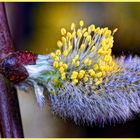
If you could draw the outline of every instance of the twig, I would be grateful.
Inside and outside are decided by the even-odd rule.
[[[0,122],[1,132],[1,136],[7,138],[20,138],[24,137],[23,135],[23,131],[22,126],[20,113],[19,106],[16,89],[11,85],[13,84],[9,84],[9,82],[5,80],[4,76],[0,74]],[[4,5],[3,3],[0,3],[0,61],[5,58],[8,54],[14,51],[13,43],[11,37],[9,29],[7,22]]]

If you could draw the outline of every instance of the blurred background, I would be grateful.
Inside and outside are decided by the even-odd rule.
[[[56,43],[60,36],[60,28],[65,27],[69,29],[72,22],[78,23],[82,18],[87,26],[93,23],[97,26],[104,27],[108,27],[111,29],[117,28],[119,29],[115,36],[115,41],[113,49],[113,55],[118,56],[124,54],[126,55],[131,54],[135,55],[135,54],[139,55],[140,53],[140,3],[108,3],[110,2],[105,3],[99,2],[101,3],[85,3],[46,3],[25,3],[19,2],[21,3],[6,3],[6,7],[10,28],[16,49],[17,50],[30,50],[36,53],[45,54],[43,53],[48,53],[56,49]],[[122,124],[116,124],[106,125],[102,128],[101,126],[94,126],[90,127],[85,125],[78,126],[71,122],[65,121],[51,114],[49,106],[47,105],[42,109],[39,108],[36,103],[34,94],[32,90],[26,93],[19,91],[19,97],[22,119],[25,137],[140,137],[139,128],[140,130],[140,117],[138,116],[134,119],[130,121],[125,122]]]

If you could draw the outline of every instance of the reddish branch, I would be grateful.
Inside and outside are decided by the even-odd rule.
[[[1,136],[7,138],[21,138],[23,137],[23,133],[21,119],[20,113],[19,106],[16,89],[11,85],[13,84],[9,84],[9,82],[5,80],[4,76],[0,74],[0,122],[1,132]],[[0,3],[0,61],[5,58],[8,54],[12,53],[14,50],[13,44],[8,26],[5,12],[4,5],[3,3]]]

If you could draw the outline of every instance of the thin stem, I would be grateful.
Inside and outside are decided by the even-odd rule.
[[[21,117],[19,108],[19,104],[16,90],[11,83],[10,85],[9,82],[5,80],[4,76],[0,74],[0,120],[1,136],[5,138],[20,138],[24,137],[23,134],[23,130],[22,128]],[[5,12],[5,8],[3,3],[0,3],[0,61],[5,58],[8,54],[14,51],[13,43],[11,37],[9,29]]]

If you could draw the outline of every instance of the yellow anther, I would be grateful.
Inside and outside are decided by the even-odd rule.
[[[99,35],[101,35],[103,31],[101,28],[98,32]]]
[[[80,51],[81,51],[86,48],[86,45],[84,44],[83,43],[80,47]]]
[[[74,59],[77,60],[79,57],[79,55],[75,55]]]
[[[56,55],[59,55],[57,56],[61,55],[61,51],[59,49],[57,50],[56,51]]]
[[[66,34],[66,29],[65,28],[61,28],[61,34],[64,35]]]
[[[103,71],[105,71],[106,67],[107,66],[100,66],[100,70]]]
[[[75,59],[72,59],[72,63],[73,65],[77,62],[76,61]]]
[[[98,27],[95,29],[95,33],[99,33],[98,32],[100,29],[100,27]]]
[[[68,47],[68,51],[70,51],[72,49],[72,45],[69,45]]]
[[[67,69],[68,67],[68,65],[66,64],[64,64],[62,65],[64,69]]]
[[[61,74],[61,79],[64,80],[66,79],[66,74],[64,73]]]
[[[117,33],[118,28],[117,28],[113,30],[113,35],[116,31]]]
[[[56,57],[55,53],[52,53],[49,55],[53,58],[55,58]]]
[[[75,65],[76,65],[76,67],[80,66],[80,61],[77,61]]]
[[[63,64],[64,63],[60,61],[59,63],[59,67],[61,67]]]
[[[89,42],[91,42],[91,35],[87,35],[86,40]]]
[[[78,75],[78,72],[74,71],[73,70],[71,77],[71,79],[76,79]]]
[[[108,49],[107,54],[110,55],[111,55],[112,51],[111,49]]]
[[[106,75],[106,72],[104,71],[102,71],[103,77]]]
[[[84,64],[87,65],[89,61],[89,58],[87,58],[84,60]]]
[[[93,32],[95,29],[95,25],[93,24],[91,25],[90,25],[88,30],[91,32]]]
[[[57,41],[57,45],[60,49],[63,45],[64,44],[60,41]]]
[[[99,85],[102,84],[103,81],[101,80],[97,80],[99,81],[95,82],[95,85]]]
[[[94,69],[95,71],[99,69],[98,63],[97,65],[96,63],[93,67],[93,71]]]
[[[58,61],[54,61],[53,63],[53,67],[58,68],[59,64]]]
[[[65,45],[66,41],[66,38],[64,37],[62,37],[62,41]]]
[[[74,30],[75,28],[75,23],[72,23],[71,26],[71,30]]]
[[[88,36],[88,32],[85,32],[83,36],[86,37]]]
[[[72,82],[75,86],[78,82],[78,79],[73,79]]]
[[[80,20],[79,24],[82,28],[84,25],[84,21],[82,20]]]
[[[64,73],[64,69],[65,68],[61,67],[60,66],[59,71],[61,74]]]
[[[92,69],[88,70],[88,71],[92,77],[93,76],[95,75],[95,71]]]
[[[87,64],[89,67],[92,63],[92,60],[89,59]]]
[[[80,70],[79,72],[83,74],[85,74],[85,70]]]
[[[109,70],[109,66],[107,64],[104,69],[105,72],[108,72]]]
[[[78,78],[81,79],[84,77],[85,73],[85,71],[84,70],[80,70],[78,74]]]
[[[104,32],[108,31],[108,27],[106,27],[103,29],[103,33],[106,33]]]
[[[77,35],[80,39],[82,37],[82,33],[80,29],[78,29],[77,31]]]
[[[105,63],[102,59],[98,61],[98,65],[101,66],[105,65]]]
[[[102,72],[99,72],[95,74],[95,77],[101,77],[102,76]]]
[[[101,47],[98,51],[99,56],[100,55],[104,55],[105,53]]]
[[[92,53],[95,49],[95,46],[92,46],[91,51]]]
[[[111,35],[111,30],[107,30],[107,31],[103,34],[107,37]]]
[[[79,80],[80,78],[81,80],[84,76],[84,74],[80,73],[78,75]]]
[[[89,78],[86,76],[83,78],[84,82],[87,82]]]
[[[73,39],[76,34],[75,30],[72,34],[72,37]]]
[[[60,60],[58,56],[55,56],[54,60],[55,58],[55,61],[59,61]]]
[[[113,59],[112,58],[110,55],[105,55],[104,60],[104,61],[108,62]]]
[[[67,36],[70,40],[72,38],[72,34],[69,32],[67,32]]]
[[[87,32],[87,28],[83,28],[82,31],[83,34],[86,30]]]
[[[65,57],[68,56],[68,51],[66,50],[64,50],[63,54]]]

